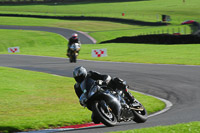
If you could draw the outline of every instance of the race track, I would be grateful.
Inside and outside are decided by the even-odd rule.
[[[169,65],[149,64],[126,63],[104,62],[99,62],[79,60],[76,64],[70,63],[64,58],[59,58],[45,57],[35,56],[13,55],[0,55],[0,66],[12,67],[17,68],[29,70],[38,71],[59,75],[71,77],[73,69],[77,66],[83,66],[87,68],[87,70],[94,70],[98,71],[102,73],[109,74],[114,77],[115,76],[119,76],[123,79],[127,81],[131,87],[138,91],[144,92],[150,94],[169,100],[173,103],[173,107],[165,113],[149,118],[147,122],[142,124],[137,124],[133,122],[125,123],[121,123],[114,127],[107,127],[103,126],[92,128],[88,128],[70,131],[66,132],[88,133],[101,132],[116,131],[148,127],[162,125],[169,125],[179,123],[194,121],[200,121],[200,117],[199,113],[200,107],[200,66]]]
[[[85,33],[80,31],[77,31],[69,29],[60,28],[48,27],[32,26],[21,26],[5,25],[0,25],[0,29],[7,29],[14,30],[12,29],[21,30],[30,30],[43,31],[56,33],[61,35],[67,39],[69,39],[72,35],[74,33],[78,33],[79,37],[79,41],[80,40],[82,44],[95,44],[96,42],[96,40]]]

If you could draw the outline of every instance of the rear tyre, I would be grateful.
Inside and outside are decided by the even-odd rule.
[[[99,120],[98,121],[102,122],[105,125],[109,127],[113,126],[117,124],[117,119],[113,112],[112,111],[109,107],[104,100],[100,100],[102,101],[95,101],[93,106],[92,108],[95,118]]]

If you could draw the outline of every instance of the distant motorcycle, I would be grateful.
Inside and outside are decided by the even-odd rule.
[[[77,57],[79,53],[81,46],[79,43],[75,43],[71,45],[70,48],[69,56],[69,60],[72,64],[72,62],[76,63],[77,59]]]
[[[142,123],[146,121],[147,119],[147,114],[146,110],[142,104],[137,100],[135,98],[134,104],[131,105],[131,106],[127,104],[125,98],[124,93],[120,90],[111,91],[107,89],[103,86],[99,86],[96,82],[96,81],[90,78],[86,78],[81,84],[81,89],[84,93],[81,96],[79,100],[81,105],[82,105],[92,111],[92,121],[96,124],[97,124],[101,122],[105,125],[111,127],[109,126],[113,126],[117,124],[117,122],[126,121],[132,121],[132,120],[138,123]]]

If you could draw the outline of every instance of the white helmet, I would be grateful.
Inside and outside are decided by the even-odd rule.
[[[72,35],[73,38],[77,38],[78,36],[78,34],[74,33]]]

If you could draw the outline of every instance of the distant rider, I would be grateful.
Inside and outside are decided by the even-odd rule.
[[[78,34],[74,33],[71,35],[73,36],[69,38],[68,48],[67,51],[67,56],[69,56],[70,51],[70,47],[72,44],[77,43],[81,44],[78,38]]]
[[[122,79],[118,78],[111,78],[111,76],[107,75],[103,75],[95,71],[91,71],[87,72],[87,70],[82,66],[75,68],[73,72],[73,76],[77,83],[74,86],[74,87],[77,97],[78,95],[79,99],[82,94],[83,93],[80,87],[81,82],[86,78],[92,78],[92,79],[97,81],[97,83],[101,85],[105,85],[109,88],[107,89],[112,88],[114,91],[117,88],[122,90],[125,95],[126,98],[129,105],[133,104],[134,98],[129,91],[128,93],[128,87],[124,82]]]

